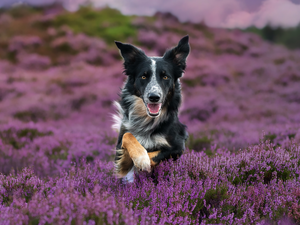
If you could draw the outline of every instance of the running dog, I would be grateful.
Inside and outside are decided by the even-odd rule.
[[[128,77],[121,92],[120,101],[115,103],[118,113],[112,117],[115,121],[113,128],[118,130],[119,134],[116,149],[115,165],[118,176],[130,182],[134,180],[134,169],[151,172],[151,167],[156,165],[161,161],[170,158],[176,159],[181,156],[185,148],[185,142],[188,137],[186,126],[179,122],[178,115],[178,110],[181,103],[181,87],[179,79],[184,73],[186,66],[186,60],[190,51],[190,47],[188,41],[190,37],[186,36],[181,39],[176,47],[166,51],[162,57],[148,57],[143,51],[132,45],[119,42],[115,42],[124,60],[124,72]]]

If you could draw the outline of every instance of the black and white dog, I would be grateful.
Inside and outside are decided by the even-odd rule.
[[[188,41],[190,37],[186,36],[181,39],[176,47],[166,51],[162,57],[149,57],[141,50],[129,44],[124,44],[120,42],[115,42],[124,60],[124,72],[128,77],[121,94],[121,100],[114,103],[118,110],[118,114],[113,116],[115,123],[112,127],[120,131],[116,148],[117,150],[115,161],[116,169],[118,175],[130,181],[133,181],[134,168],[141,170],[145,170],[150,171],[152,165],[153,167],[162,160],[171,158],[175,159],[182,155],[185,148],[185,142],[188,136],[185,125],[180,123],[178,117],[178,111],[181,101],[181,87],[179,79],[183,74],[186,67],[186,59],[190,51],[190,47]]]

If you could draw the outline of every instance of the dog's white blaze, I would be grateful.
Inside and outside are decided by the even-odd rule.
[[[152,72],[155,78],[156,76],[156,64],[155,60],[151,59],[151,64],[152,62],[151,66]],[[156,81],[156,78],[155,79]]]
[[[159,86],[157,82],[156,75],[156,62],[153,60],[151,60],[152,64],[151,65],[152,75],[150,83],[149,82],[148,86],[150,85],[151,88],[150,88],[149,92],[158,92],[159,90]]]
[[[162,90],[158,82],[157,83],[156,72],[156,61],[152,59],[151,60],[151,66],[152,74],[150,82],[147,85],[145,89],[144,95],[144,99],[146,100],[148,96],[149,93],[153,93],[158,94],[162,99],[162,94],[163,94]]]

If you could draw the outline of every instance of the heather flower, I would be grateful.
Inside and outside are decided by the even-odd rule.
[[[135,183],[125,184],[115,176],[113,164],[117,134],[111,130],[111,115],[114,111],[112,102],[118,99],[120,90],[126,78],[122,73],[122,62],[117,50],[109,42],[77,32],[66,26],[52,28],[55,15],[36,17],[37,23],[32,26],[38,33],[46,32],[39,37],[34,34],[16,35],[5,42],[1,48],[5,56],[11,56],[10,62],[0,59],[0,224],[60,224],[154,224],[288,224],[299,223],[300,126],[300,83],[299,51],[293,51],[266,42],[254,34],[208,27],[204,24],[180,23],[172,14],[158,12],[153,20],[145,17],[134,17],[132,25],[138,35],[127,42],[138,44],[149,55],[160,55],[177,42],[182,33],[190,35],[191,53],[188,59],[185,75],[181,78],[183,101],[180,111],[180,121],[187,125],[190,137],[187,143],[187,148],[182,157],[176,161],[171,160],[160,163],[151,173],[135,173]],[[17,20],[4,14],[0,17],[0,22]],[[43,30],[37,28],[43,23]]]
[[[29,69],[44,69],[51,65],[51,60],[46,56],[42,56],[37,54],[33,54],[23,53],[24,52],[17,54],[17,59],[21,68]]]
[[[19,52],[27,48],[37,47],[38,46],[42,44],[42,41],[40,37],[36,36],[14,36],[10,41],[8,48],[8,50],[13,52],[14,51]]]

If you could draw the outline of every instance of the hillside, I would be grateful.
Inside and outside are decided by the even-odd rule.
[[[67,12],[56,6],[51,8],[16,8],[0,11],[0,174],[0,213],[0,221],[46,223],[54,224],[58,221],[87,221],[100,221],[105,217],[106,223],[141,224],[227,223],[239,224],[256,223],[267,224],[271,221],[300,222],[299,206],[300,118],[300,51],[269,43],[255,34],[240,31],[209,28],[204,24],[182,23],[170,13],[157,13],[152,17],[125,16],[116,10],[107,8],[96,10],[86,6],[74,13]],[[112,102],[116,100],[126,77],[122,73],[122,61],[113,40],[136,44],[149,55],[162,55],[166,49],[176,45],[183,35],[190,35],[191,53],[188,58],[186,72],[181,80],[184,99],[180,114],[180,121],[187,125],[190,136],[186,153],[180,161],[163,163],[152,175],[140,174],[140,181],[133,185],[123,186],[112,175],[113,167],[112,162],[117,133],[111,129],[111,114],[115,112]],[[59,207],[63,211],[79,202],[83,204],[70,214],[64,213],[54,216],[52,209]],[[35,206],[35,202],[41,202],[41,211]],[[68,199],[64,206],[58,202]],[[95,209],[101,203],[104,207]]]

